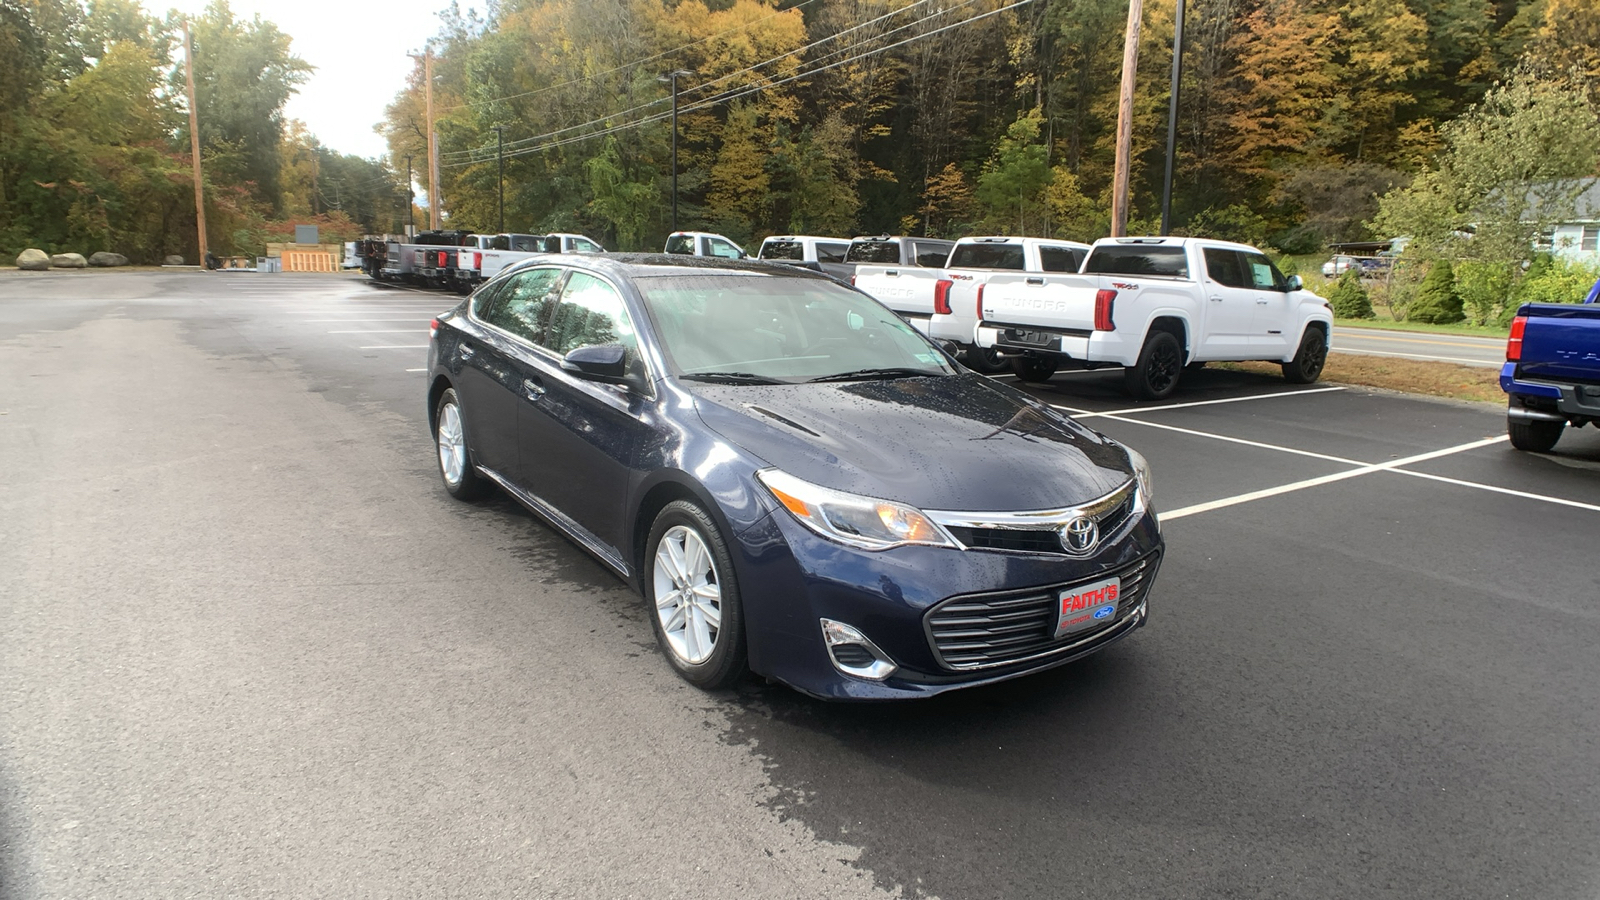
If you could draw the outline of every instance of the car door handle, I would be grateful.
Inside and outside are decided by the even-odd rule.
[[[527,399],[531,401],[540,401],[547,392],[546,386],[534,379],[525,379],[522,385]]]
[[[1223,298],[1222,297],[1213,295],[1210,298],[1212,302],[1222,302]]]
[[[463,360],[469,360],[474,356],[476,351],[471,345],[465,344],[458,345],[458,356]]]
[[[1270,301],[1264,298],[1255,300],[1258,305],[1267,305]]]
[[[895,269],[885,270],[885,277],[898,277],[900,273],[898,270]]]
[[[1036,276],[1026,278],[1026,283],[1029,285],[1044,285],[1044,277]]]

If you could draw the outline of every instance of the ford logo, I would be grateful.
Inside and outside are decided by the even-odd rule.
[[[1097,610],[1094,614],[1094,619],[1098,620],[1106,618],[1110,616],[1115,612],[1115,605],[1108,605]]]

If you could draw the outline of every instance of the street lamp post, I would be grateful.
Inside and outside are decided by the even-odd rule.
[[[412,156],[406,155],[407,169],[406,185],[407,203],[407,220],[408,238],[415,236],[414,218],[414,196],[413,185]]]
[[[1185,0],[1177,0],[1169,106],[1169,114],[1160,227],[1160,234],[1165,237],[1170,231],[1170,213],[1175,161],[1175,146],[1181,78],[1181,68],[1183,47]]]
[[[694,73],[684,70],[675,70],[657,78],[661,82],[670,82],[672,95],[671,140],[672,195],[671,214],[671,230],[675,233],[678,229],[678,170],[677,146],[678,140],[678,78],[692,75]]]
[[[498,125],[493,127],[497,131],[498,163],[498,233],[505,234],[504,211],[504,156],[503,133],[504,126]]]

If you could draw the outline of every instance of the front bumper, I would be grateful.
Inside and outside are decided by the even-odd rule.
[[[752,670],[823,699],[878,700],[932,696],[953,689],[996,682],[1058,666],[1108,646],[1144,624],[1148,614],[1148,599],[1164,547],[1155,516],[1150,510],[1124,535],[1085,559],[1043,554],[916,546],[873,552],[842,546],[817,535],[780,510],[738,535],[738,572],[745,612]],[[964,669],[949,664],[930,631],[928,612],[948,600],[1037,594],[1091,582],[1128,569],[1143,561],[1146,567],[1142,592],[1105,626],[1062,638],[1050,652],[1017,662]],[[835,668],[822,637],[820,619],[846,623],[861,631],[898,666],[886,680],[872,681],[847,675]]]

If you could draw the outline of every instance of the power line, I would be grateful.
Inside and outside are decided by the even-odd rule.
[[[881,21],[903,13],[932,0],[917,0],[908,6],[863,22],[796,49],[684,90],[685,94],[701,91],[839,39],[843,36]],[[864,47],[874,41],[925,23],[970,5],[978,0],[964,0],[957,5],[941,9],[913,21],[828,52],[814,59],[800,63],[801,68],[811,67],[808,72],[824,71],[828,67],[816,68],[817,64],[834,56]],[[669,97],[651,101],[579,124],[511,142],[507,145],[508,151],[521,149],[532,143],[544,141],[669,102]],[[482,159],[488,148],[475,148],[446,154],[453,169]],[[791,77],[772,84],[780,84],[796,79]],[[659,116],[648,121],[661,121]],[[521,155],[509,151],[507,155]]]
[[[897,48],[1001,13],[1034,2],[1034,0],[1016,0],[1008,5],[872,50],[822,66],[804,71],[765,85],[757,85],[725,92],[684,107],[680,112],[702,109],[778,86]],[[657,113],[640,119],[601,130],[519,150],[506,156],[519,156],[556,148],[620,132],[666,119],[671,113]],[[468,161],[449,166],[457,169],[477,161]]]
[[[589,76],[585,76],[558,84],[503,97],[471,101],[442,109],[447,112],[463,108],[486,105],[540,94],[586,81],[591,81],[610,74],[642,65],[736,32],[744,30],[775,17],[811,4],[818,0],[803,0],[794,6],[773,12],[761,18],[654,55],[630,62]]]

